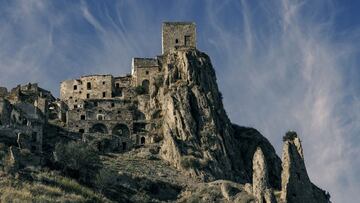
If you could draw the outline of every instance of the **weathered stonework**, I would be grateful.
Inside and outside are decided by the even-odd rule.
[[[195,23],[189,22],[164,22],[162,26],[162,54],[164,54],[170,51],[171,50],[175,50],[180,47],[190,47],[195,48],[196,46],[196,28]]]

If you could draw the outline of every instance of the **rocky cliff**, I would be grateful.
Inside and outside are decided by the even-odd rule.
[[[192,48],[180,48],[166,53],[159,58],[160,67],[156,67],[157,74],[152,75],[149,94],[136,96],[150,98],[149,102],[143,102],[143,106],[151,106],[150,111],[145,114],[151,122],[151,127],[142,132],[151,135],[152,141],[127,151],[109,153],[99,149],[103,147],[109,147],[114,141],[109,139],[94,147],[81,141],[81,136],[68,136],[62,125],[55,122],[46,124],[44,137],[41,144],[44,151],[31,153],[33,137],[23,135],[16,130],[21,126],[29,130],[34,129],[37,122],[24,122],[8,125],[10,120],[2,119],[0,124],[0,176],[5,177],[10,181],[19,176],[25,179],[16,182],[19,186],[0,181],[0,186],[5,192],[0,191],[0,200],[16,198],[5,194],[13,190],[9,185],[28,192],[30,201],[49,195],[49,202],[62,202],[57,199],[61,194],[67,200],[72,189],[56,193],[53,198],[49,192],[31,190],[32,185],[53,190],[50,185],[54,186],[52,179],[56,178],[61,188],[66,188],[60,184],[68,184],[68,180],[64,182],[57,176],[64,175],[76,179],[89,188],[78,190],[83,191],[93,190],[98,192],[91,195],[87,192],[82,197],[93,203],[89,198],[102,199],[111,202],[223,202],[290,203],[315,202],[325,203],[329,202],[329,195],[312,183],[307,173],[300,139],[295,132],[288,132],[283,139],[284,144],[282,158],[278,156],[269,141],[255,129],[236,125],[231,122],[224,109],[221,94],[217,85],[216,76],[209,57],[204,53]],[[9,115],[10,103],[0,100],[0,115]],[[21,105],[14,105],[19,111],[19,115],[27,116],[26,112],[20,111]],[[24,98],[29,104],[34,102],[31,95]],[[30,167],[31,173],[20,171]],[[20,94],[13,94],[14,98],[22,98]],[[72,183],[73,187],[79,188],[78,183]],[[45,122],[47,117],[43,117],[41,121]],[[104,139],[104,134],[98,136]],[[5,175],[2,171],[9,171]]]
[[[163,140],[160,152],[161,157],[190,176],[198,178],[206,182],[210,182],[219,179],[225,179],[241,183],[248,183],[253,184],[247,192],[252,195],[257,202],[276,202],[274,190],[281,191],[281,197],[277,194],[277,201],[286,202],[327,202],[324,191],[315,188],[308,178],[303,160],[302,149],[298,141],[285,141],[283,161],[277,156],[274,149],[267,139],[256,130],[251,128],[242,127],[232,124],[225,112],[222,101],[222,97],[217,85],[216,76],[209,57],[205,54],[196,50],[186,49],[169,52],[163,56],[162,63],[163,74],[161,79],[162,85],[154,84],[153,105],[160,107],[162,114],[162,126]],[[300,180],[291,180],[298,174],[300,170]]]

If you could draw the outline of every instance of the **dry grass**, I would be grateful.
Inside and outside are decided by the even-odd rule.
[[[43,172],[39,172],[41,173],[33,174],[34,181],[20,181],[12,177],[7,176],[1,177],[0,184],[0,202],[4,203],[11,202],[19,202],[23,203],[32,202],[111,202],[92,190],[88,188],[81,185],[75,181],[71,179],[57,175],[53,173]]]

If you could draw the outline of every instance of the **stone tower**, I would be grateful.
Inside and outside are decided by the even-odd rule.
[[[172,49],[176,49],[182,47],[196,48],[196,28],[195,23],[191,22],[164,22],[162,26],[162,54],[166,53]]]

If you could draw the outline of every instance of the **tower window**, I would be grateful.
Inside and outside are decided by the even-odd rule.
[[[81,115],[81,120],[85,120],[85,115]]]
[[[87,82],[87,89],[90,90],[91,90],[91,83],[89,82]]]
[[[73,88],[75,90],[77,90],[77,85],[74,85]]]
[[[111,104],[111,107],[114,107],[115,105],[115,103],[113,101]]]
[[[106,92],[103,92],[102,95],[104,97],[106,97]]]
[[[74,105],[74,109],[77,109],[78,106],[76,105]]]
[[[175,43],[178,44],[179,42],[179,40],[177,39],[175,39]]]
[[[149,75],[149,71],[144,72],[147,74],[145,75]]]
[[[185,42],[185,46],[190,46],[190,36],[188,35],[187,34],[184,38]]]
[[[106,82],[104,81],[102,83],[104,86]]]

